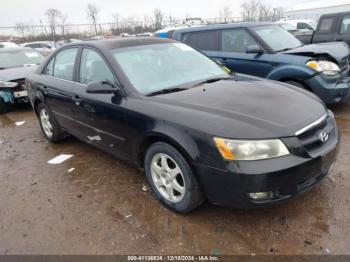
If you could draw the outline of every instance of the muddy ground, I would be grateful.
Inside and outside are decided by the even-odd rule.
[[[248,211],[213,206],[206,203],[193,213],[186,215],[176,214],[161,206],[153,197],[151,192],[141,190],[146,184],[145,176],[139,170],[85,144],[73,138],[68,139],[62,143],[53,145],[44,140],[34,115],[29,107],[24,106],[0,116],[0,254],[350,254],[350,105],[333,108],[342,131],[342,139],[339,157],[331,174],[319,187],[298,199],[269,209]],[[50,165],[46,162],[61,153],[74,154],[74,157],[59,165]],[[24,125],[16,126],[15,121],[25,121]],[[71,168],[75,168],[74,172],[67,172]]]

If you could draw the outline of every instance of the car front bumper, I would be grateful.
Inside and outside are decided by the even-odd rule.
[[[204,165],[194,164],[209,201],[214,204],[242,208],[257,208],[272,205],[294,197],[310,190],[318,184],[321,180],[327,176],[336,158],[338,146],[335,147],[323,155],[315,158],[305,158],[293,155],[272,159],[256,161],[227,162],[227,169],[223,170],[210,167]],[[256,193],[258,192],[272,192],[272,197],[265,199],[254,199],[249,196],[250,193]]]
[[[346,77],[340,80],[335,77],[325,77],[319,74],[304,81],[307,86],[311,88],[313,92],[317,95],[327,104],[331,104],[342,103],[348,101],[350,94],[350,77]]]

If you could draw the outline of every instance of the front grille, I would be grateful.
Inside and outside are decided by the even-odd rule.
[[[344,59],[339,62],[339,66],[341,74],[345,74],[347,77],[347,75],[349,71],[349,60],[350,59],[346,58]]]
[[[302,146],[308,154],[312,157],[318,156],[332,147],[337,139],[337,131],[334,119],[333,117],[328,116],[320,122],[300,134],[296,135]],[[328,140],[323,143],[319,137],[321,132],[326,131],[328,135]]]

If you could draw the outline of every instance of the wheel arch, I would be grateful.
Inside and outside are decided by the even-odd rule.
[[[144,166],[144,159],[148,148],[153,144],[157,142],[162,142],[167,143],[172,146],[180,152],[192,168],[193,168],[192,163],[194,159],[194,149],[189,149],[190,145],[186,144],[185,146],[183,142],[180,142],[169,136],[165,134],[157,132],[153,132],[149,134],[148,134],[138,143],[137,152],[137,162],[139,166],[143,168]]]

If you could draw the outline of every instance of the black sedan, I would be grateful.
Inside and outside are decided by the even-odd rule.
[[[28,102],[28,97],[25,83],[25,79],[28,73],[44,60],[44,58],[41,54],[31,48],[15,47],[13,48],[4,48],[0,49],[0,113],[6,112],[9,104],[21,102]]]
[[[206,199],[216,204],[247,208],[265,206],[285,200],[311,189],[326,176],[335,160],[339,138],[334,116],[317,97],[305,90],[285,84],[242,75],[228,74],[226,70],[204,55],[184,44],[170,40],[154,38],[136,38],[132,39],[118,39],[79,43],[67,45],[55,51],[37,70],[28,76],[30,101],[38,117],[43,133],[50,142],[57,142],[65,138],[66,134],[71,134],[88,143],[144,168],[148,180],[155,196],[166,206],[179,212],[190,212]]]

